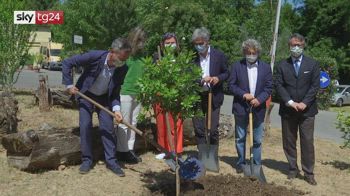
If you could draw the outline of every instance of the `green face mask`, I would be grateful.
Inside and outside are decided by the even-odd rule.
[[[296,58],[300,57],[300,56],[303,52],[303,48],[302,48],[298,46],[293,46],[295,47],[291,47],[290,50],[292,56]]]

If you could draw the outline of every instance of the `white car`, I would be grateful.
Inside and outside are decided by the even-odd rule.
[[[338,85],[337,88],[332,100],[334,105],[338,105],[336,106],[341,107],[345,104],[350,104],[350,85]]]

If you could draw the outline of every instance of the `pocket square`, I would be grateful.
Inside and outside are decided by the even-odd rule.
[[[310,72],[311,71],[304,71],[304,74],[306,74]]]

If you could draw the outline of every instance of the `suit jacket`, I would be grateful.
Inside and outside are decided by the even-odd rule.
[[[320,83],[320,69],[318,63],[314,60],[306,56],[303,56],[300,66],[299,72],[298,76],[296,75],[293,63],[291,57],[283,61],[276,67],[275,82],[277,92],[281,98],[279,113],[282,116],[287,116],[301,114],[306,117],[311,117],[315,116],[318,112],[316,98],[319,89]],[[293,100],[295,102],[302,102],[307,105],[306,109],[301,112],[297,112],[286,104],[289,100]]]
[[[240,116],[246,116],[249,112],[250,104],[243,99],[243,94],[250,93],[248,73],[246,60],[245,58],[235,63],[231,67],[231,71],[229,83],[229,90],[233,93],[234,97],[232,108],[232,114]],[[262,61],[258,60],[258,70],[256,88],[254,97],[260,102],[259,106],[253,109],[254,121],[260,123],[264,121],[266,106],[265,102],[268,99],[272,92],[273,84],[272,73],[270,65]]]
[[[223,82],[228,79],[229,75],[229,72],[227,68],[228,61],[226,55],[225,57],[224,53],[210,46],[210,55],[209,74],[211,77],[215,76],[219,78],[219,83],[212,87],[213,97],[212,99],[213,103],[213,107],[214,109],[220,107],[222,104],[224,99],[223,86]],[[197,54],[193,62],[199,66],[200,66],[200,57],[198,53]],[[207,100],[208,95],[206,94],[202,94],[201,96],[202,100]]]
[[[76,86],[80,91],[81,93],[85,93],[92,85],[95,81],[103,69],[106,58],[108,54],[108,51],[89,51],[89,52],[71,57],[66,59],[62,62],[62,69],[63,85],[69,85],[74,83],[72,78],[71,71],[74,66],[83,66],[84,70],[77,82]],[[128,68],[125,64],[124,66],[116,68],[112,76],[111,81],[108,88],[108,99],[111,108],[116,105],[120,105],[120,90],[127,72]]]

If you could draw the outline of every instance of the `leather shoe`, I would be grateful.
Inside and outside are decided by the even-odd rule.
[[[91,169],[92,168],[90,163],[86,162],[84,162],[80,165],[79,172],[81,174],[87,174]]]
[[[293,179],[297,178],[298,174],[299,176],[299,171],[289,171],[287,179]]]
[[[236,167],[236,173],[239,174],[243,173],[243,167],[244,166],[240,165]]]
[[[304,176],[304,180],[311,185],[317,185],[317,183],[314,177],[315,176]]]
[[[115,167],[106,167],[113,172],[115,174],[120,177],[124,177],[125,175],[124,171],[118,166],[113,166]]]
[[[127,152],[117,152],[117,157],[118,161],[120,161],[130,164],[136,164],[142,161],[142,159],[137,156],[134,151],[129,151]]]

